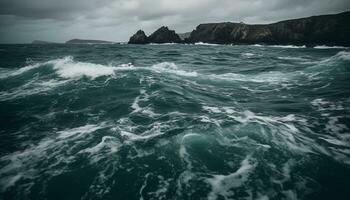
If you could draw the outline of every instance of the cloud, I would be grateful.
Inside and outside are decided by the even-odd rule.
[[[130,35],[138,29],[143,29],[149,34],[162,25],[166,25],[180,32],[191,31],[196,25],[206,22],[237,21],[243,21],[247,23],[264,23],[273,22],[286,19],[303,17],[315,15],[342,12],[350,9],[350,4],[348,0],[43,0],[0,0],[0,42],[29,42],[34,39],[38,39],[47,38],[48,40],[63,41],[70,39],[70,37],[103,39],[115,41],[126,41]]]

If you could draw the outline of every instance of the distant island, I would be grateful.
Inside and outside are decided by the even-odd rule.
[[[129,40],[129,44],[169,43],[195,43],[199,42],[221,44],[258,44],[281,45],[299,45],[314,46],[318,45],[339,46],[350,46],[350,11],[338,14],[315,16],[304,18],[288,20],[270,24],[251,24],[229,22],[200,24],[191,33],[178,34],[173,30],[169,30],[168,27],[163,26],[147,37],[145,32],[141,30],[137,31]]]
[[[70,40],[69,40],[64,43],[50,42],[51,41],[35,40],[30,43],[32,44],[113,44],[117,42],[115,42],[99,40],[82,39],[72,39]]]
[[[58,43],[47,41],[39,40],[35,40],[31,42],[33,43],[31,44],[56,44]]]
[[[115,42],[108,41],[98,40],[82,39],[74,39],[64,42],[67,44],[111,44]]]

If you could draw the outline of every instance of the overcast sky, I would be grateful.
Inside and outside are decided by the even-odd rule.
[[[114,41],[127,41],[131,35],[139,29],[143,29],[148,35],[160,26],[165,25],[179,33],[192,31],[198,24],[208,22],[221,22],[226,21],[252,23],[268,23],[287,19],[304,17],[314,15],[337,13],[350,10],[350,0],[345,0],[0,0],[0,43],[26,43],[35,40],[45,40],[59,42],[63,42],[72,38],[95,39]]]

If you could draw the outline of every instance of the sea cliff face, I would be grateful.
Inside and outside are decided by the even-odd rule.
[[[223,44],[258,44],[305,45],[309,46],[320,45],[329,45],[350,46],[350,12],[339,13],[341,14],[330,15],[314,16],[310,17],[283,21],[275,23],[269,24],[252,25],[241,23],[223,22],[225,23],[210,23],[198,25],[195,30],[193,30],[188,38],[180,40],[180,38],[175,32],[163,27],[159,29],[149,37],[147,42],[143,43],[194,43],[199,42]],[[129,43],[137,43],[130,39]]]

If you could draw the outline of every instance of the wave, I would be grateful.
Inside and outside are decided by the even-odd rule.
[[[282,48],[306,48],[306,46],[304,45],[300,46],[294,45],[266,45],[256,44],[252,44],[254,45],[250,45],[248,46],[259,47],[267,47]]]
[[[349,61],[350,59],[350,51],[341,51],[339,52],[333,56],[330,57],[320,61],[313,67],[326,66],[330,66],[328,65],[337,66],[337,62],[342,61]]]
[[[244,57],[249,57],[247,58],[255,56],[257,54],[251,53],[242,53],[240,54]]]
[[[14,88],[11,89],[7,91],[1,91],[0,94],[0,100],[5,101],[21,98],[41,93],[44,93],[64,85],[70,81],[68,80],[46,80],[48,81],[34,79],[21,86]]]
[[[148,45],[175,45],[180,43],[151,43]]]
[[[248,46],[260,47],[264,47],[264,45],[258,44],[252,44],[254,45],[250,45]]]
[[[208,43],[200,42],[196,42],[195,45],[199,45],[212,46],[217,46],[221,44]]]
[[[322,45],[313,47],[315,49],[345,49],[350,47],[340,46],[331,46]]]
[[[306,46],[304,45],[300,46],[292,45],[268,45],[266,47],[282,48],[306,48]]]
[[[151,69],[154,71],[158,73],[169,73],[181,76],[190,77],[197,77],[198,75],[198,73],[194,71],[187,71],[179,69],[177,65],[175,63],[169,62],[163,62],[151,66]]]
[[[224,197],[224,199],[229,199],[233,193],[229,192],[234,188],[240,187],[242,185],[247,181],[250,175],[251,174],[252,174],[254,170],[257,165],[256,161],[251,160],[251,156],[247,156],[241,163],[241,165],[238,170],[230,174],[226,175],[214,175],[210,178],[209,178],[205,181],[208,182],[211,187],[211,191],[208,195],[208,200],[213,200],[218,199],[219,196]]]
[[[31,78],[28,82],[21,86],[5,91],[0,92],[0,100],[10,100],[48,91],[64,85],[70,81],[68,80],[75,80],[86,77],[92,80],[101,77],[115,77],[121,71],[136,71],[140,70],[163,74],[170,74],[182,77],[195,78],[203,80],[222,81],[237,81],[259,83],[282,84],[283,87],[290,83],[292,84],[297,82],[300,78],[300,76],[307,76],[306,78],[311,79],[320,77],[329,72],[333,68],[326,68],[323,66],[335,65],[336,67],[338,61],[350,61],[350,51],[340,51],[335,55],[316,63],[316,64],[309,67],[304,74],[297,72],[280,72],[274,71],[255,74],[226,73],[222,74],[206,74],[195,71],[186,70],[172,62],[163,62],[152,65],[149,67],[134,67],[131,63],[116,65],[106,65],[75,61],[72,56],[69,56],[44,62],[26,66],[15,70],[1,70],[5,73],[0,77],[5,78],[9,76],[19,76],[23,74],[42,67],[51,68],[58,77],[66,80],[59,79],[48,76]],[[277,59],[286,60],[306,61],[304,57],[281,56]],[[242,53],[242,56],[253,56],[256,54],[250,53]],[[315,68],[322,68],[317,70],[315,74]]]
[[[53,65],[53,69],[55,69],[57,74],[60,76],[64,78],[80,78],[84,76],[92,79],[96,79],[97,77],[104,76],[108,76],[115,75],[114,71],[115,67],[89,63],[81,62],[77,62],[73,61],[73,57],[68,56],[62,59],[59,59],[55,61],[50,61]]]
[[[308,60],[308,59],[300,57],[285,56],[283,57],[277,57],[278,59],[283,60],[291,60],[300,61],[304,61]]]
[[[296,76],[296,74],[288,73],[276,72],[270,71],[272,72],[265,72],[258,74],[253,75],[249,75],[234,73],[217,74],[213,74],[207,75],[211,80],[215,80],[234,81],[248,82],[261,83],[265,83],[278,84],[283,82],[287,82],[290,80],[292,80],[293,76]]]
[[[31,182],[36,177],[43,173],[50,179],[54,176],[65,172],[65,168],[61,166],[72,163],[82,155],[89,157],[90,162],[97,163],[106,155],[115,153],[119,149],[120,143],[116,137],[106,136],[97,137],[93,133],[101,129],[106,129],[107,132],[110,125],[106,122],[102,122],[98,124],[89,124],[79,127],[64,130],[56,132],[48,136],[34,145],[31,144],[23,150],[14,152],[10,154],[0,157],[0,163],[4,165],[0,170],[0,191],[8,188],[14,185],[19,181],[24,181]],[[94,143],[86,143],[86,140],[90,140],[93,138],[98,142],[100,137],[102,141],[94,145]],[[46,165],[42,165],[42,163],[46,163],[48,159],[53,161]],[[30,188],[32,184],[26,184],[21,187],[26,187]],[[106,161],[106,165],[110,164],[110,161]],[[66,148],[69,143],[70,148]],[[75,149],[81,149],[78,151]],[[114,159],[111,156],[110,159]]]
[[[60,77],[70,79],[78,79],[84,77],[90,78],[92,80],[102,76],[111,76],[115,75],[115,70],[131,70],[134,66],[130,63],[126,64],[122,64],[118,66],[106,65],[97,64],[85,62],[78,62],[74,60],[72,56],[66,56],[66,57],[58,59],[51,60],[43,63],[39,63],[32,65],[30,65],[20,68],[9,74],[9,76],[17,76],[37,68],[51,66]]]
[[[339,52],[333,57],[348,61],[350,61],[350,51],[341,51]]]

